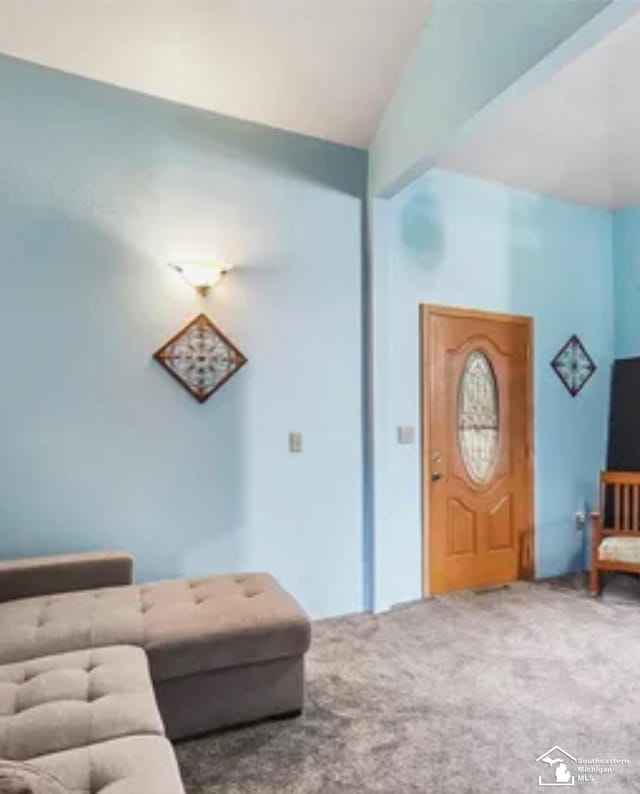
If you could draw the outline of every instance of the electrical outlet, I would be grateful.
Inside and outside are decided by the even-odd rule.
[[[301,432],[289,432],[289,451],[292,453],[301,453],[303,450],[303,437]]]
[[[413,426],[408,425],[398,426],[397,432],[398,444],[403,445],[412,445],[414,442],[415,435]]]
[[[578,510],[575,515],[575,523],[576,531],[580,532],[585,529],[586,525],[586,515],[584,511]]]

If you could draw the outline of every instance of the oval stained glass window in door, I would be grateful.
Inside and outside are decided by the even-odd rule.
[[[487,484],[492,478],[497,461],[499,442],[499,398],[497,382],[492,364],[485,353],[476,349],[469,354],[462,369],[458,389],[458,441],[461,454],[467,473],[471,480],[478,484]]]

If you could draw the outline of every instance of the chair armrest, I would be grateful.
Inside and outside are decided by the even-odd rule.
[[[0,561],[0,602],[35,596],[105,587],[131,584],[133,575],[133,559],[129,553],[120,551],[57,555],[45,557]]]
[[[602,537],[602,533],[601,516],[599,512],[593,512],[590,514],[591,524],[591,566],[593,570],[597,567],[598,559],[598,551]]]

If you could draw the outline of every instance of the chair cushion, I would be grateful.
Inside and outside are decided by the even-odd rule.
[[[310,630],[308,618],[293,598],[268,574],[247,574],[235,576],[214,576],[61,594],[20,600],[0,604],[0,663],[19,661],[68,650],[122,644],[139,645],[148,652],[153,679],[162,680],[242,664],[248,664],[303,654],[309,646]]]
[[[185,794],[173,749],[166,738],[155,736],[138,736],[118,739],[33,759],[29,764],[59,779],[69,794],[158,794]]]
[[[0,666],[0,757],[11,760],[25,760],[33,757],[132,734],[163,734],[163,727],[156,703],[145,654],[140,648],[123,646],[67,653],[9,665]]]
[[[598,558],[603,561],[607,561],[625,563],[640,564],[640,537],[625,537],[615,536],[603,539],[598,548]]]

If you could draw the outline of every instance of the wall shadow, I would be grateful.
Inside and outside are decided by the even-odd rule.
[[[411,195],[403,204],[400,214],[400,237],[402,244],[415,262],[425,268],[429,269],[436,268],[443,258],[445,246],[444,231],[442,213],[437,196],[425,186]]]

